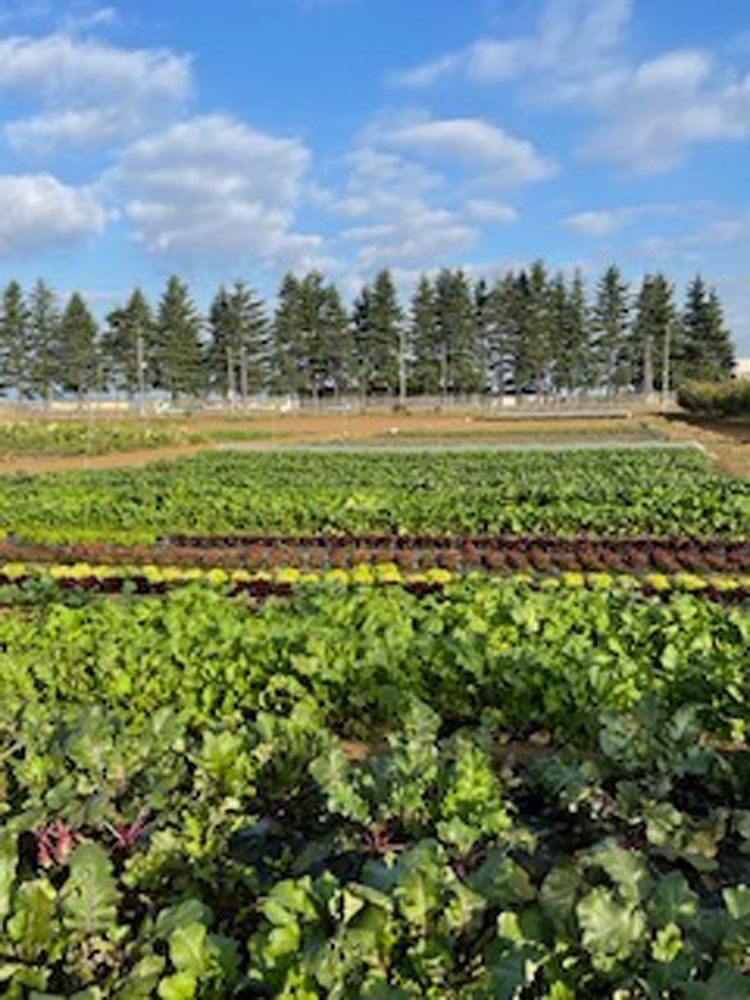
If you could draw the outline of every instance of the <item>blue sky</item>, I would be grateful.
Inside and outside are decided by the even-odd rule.
[[[742,354],[750,355],[750,13],[745,0],[706,4],[700,0],[384,0],[125,0],[115,3],[20,0],[0,4],[0,253],[3,275],[29,283],[41,273],[62,292],[80,288],[104,312],[138,284],[155,297],[172,271],[186,274],[203,305],[219,280],[243,276],[265,294],[273,294],[283,270],[321,267],[351,294],[381,266],[391,266],[406,293],[418,272],[448,265],[490,276],[541,255],[555,268],[582,268],[592,280],[613,260],[636,282],[646,270],[664,269],[681,284],[699,270],[718,286]]]

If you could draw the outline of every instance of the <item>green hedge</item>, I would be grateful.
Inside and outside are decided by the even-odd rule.
[[[692,382],[684,384],[678,391],[678,401],[681,407],[689,412],[724,417],[742,415],[750,415],[750,379],[742,378],[717,382]]]

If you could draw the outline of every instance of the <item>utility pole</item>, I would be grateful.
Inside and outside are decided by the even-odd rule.
[[[643,387],[644,397],[648,400],[652,396],[654,387],[653,358],[651,333],[647,331],[644,341],[644,366]]]
[[[405,409],[406,405],[407,391],[406,355],[406,336],[404,328],[402,323],[399,330],[399,404],[401,409]]]
[[[142,332],[139,330],[136,337],[136,360],[139,402],[139,411],[142,416],[145,410],[145,374],[146,364],[144,354],[144,345]]]
[[[226,356],[227,394],[227,400],[230,410],[234,412],[235,406],[235,379],[233,353],[231,347],[227,343],[226,352]]]
[[[665,333],[662,372],[662,410],[666,409],[670,389],[671,371],[671,345],[673,329],[674,324],[671,320],[667,325]]]

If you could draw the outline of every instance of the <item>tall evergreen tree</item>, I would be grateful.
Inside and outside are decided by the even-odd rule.
[[[60,381],[60,369],[62,361],[61,328],[61,319],[55,293],[44,280],[39,279],[32,290],[29,306],[29,328],[32,358],[30,387],[33,394],[49,402],[55,387]]]
[[[326,284],[324,277],[319,271],[311,271],[300,281],[288,275],[283,285],[275,322],[275,339],[277,352],[283,350],[282,344],[286,343],[286,370],[296,393],[310,396],[316,401],[331,393],[338,394],[348,387],[351,379],[352,357],[351,332],[347,315],[337,288],[331,284]]]
[[[325,391],[328,376],[327,365],[327,353],[330,347],[326,342],[326,331],[324,317],[326,294],[323,274],[315,269],[304,277],[300,285],[300,328],[304,376],[303,391],[317,401]]]
[[[598,284],[594,312],[594,329],[597,335],[594,347],[599,369],[599,380],[610,393],[626,386],[631,381],[630,361],[632,354],[628,341],[630,306],[628,285],[615,265],[611,265]]]
[[[576,272],[569,288],[560,274],[553,283],[552,298],[556,330],[554,340],[554,387],[557,392],[569,393],[590,387],[592,375],[591,340],[591,320],[584,279],[580,271]]]
[[[29,311],[20,284],[16,281],[11,281],[4,290],[0,320],[0,370],[2,374],[2,388],[14,391],[19,399],[28,398],[31,393],[33,360]]]
[[[564,347],[568,331],[570,314],[569,309],[569,294],[564,275],[559,271],[552,279],[549,286],[550,330],[548,353],[548,362],[549,382],[555,394],[560,393],[565,387],[565,370]]]
[[[487,363],[489,371],[489,381],[492,391],[503,398],[514,383],[513,375],[514,361],[513,349],[517,338],[517,277],[511,270],[497,278],[493,287],[489,304],[490,316],[490,334],[487,346]]]
[[[299,395],[303,390],[305,383],[305,361],[302,342],[301,287],[300,280],[290,271],[284,276],[279,293],[272,329],[273,347],[271,361],[271,386],[273,391],[280,394]]]
[[[552,342],[554,331],[552,304],[546,268],[542,261],[536,260],[528,272],[523,270],[513,277],[504,299],[506,314],[504,321],[507,332],[509,366],[513,388],[517,396],[531,392],[538,394],[546,389],[549,382]]]
[[[107,379],[117,390],[125,391],[131,398],[137,394],[143,399],[151,377],[151,359],[154,346],[154,322],[151,308],[141,289],[135,289],[124,307],[113,310],[107,317],[107,328],[102,337],[101,349],[104,356]]]
[[[101,372],[98,353],[98,326],[85,301],[79,293],[73,292],[63,313],[60,326],[60,365],[59,372],[60,388],[67,393],[75,393],[79,399],[83,399],[93,390],[101,387]]]
[[[524,362],[529,387],[537,394],[545,392],[551,381],[555,332],[549,279],[546,266],[541,259],[536,259],[532,264],[529,274],[529,290],[530,296],[527,328],[523,353]]]
[[[535,352],[529,350],[536,334],[535,309],[534,296],[528,271],[522,269],[512,277],[512,287],[505,303],[506,309],[505,323],[508,334],[508,366],[511,386],[517,398],[528,392],[536,391],[534,359]]]
[[[331,391],[337,399],[353,382],[353,347],[351,329],[348,316],[337,287],[333,284],[329,284],[325,287],[321,311],[321,324],[323,332],[322,343],[322,367],[324,374],[324,387],[326,391]]]
[[[734,364],[734,350],[731,335],[726,327],[721,303],[715,290],[709,290],[699,274],[691,283],[688,289],[686,302],[674,346],[674,385],[690,379],[715,379],[732,376]]]
[[[436,299],[435,303],[437,343],[440,362],[440,387],[443,394],[463,394],[481,391],[483,378],[474,304],[469,283],[464,272],[444,269],[438,276],[435,287]]]
[[[399,387],[399,360],[401,351],[404,347],[403,314],[391,273],[387,270],[382,270],[377,275],[372,285],[369,306],[369,327],[367,340],[360,350],[360,357],[364,353],[366,378],[365,395],[378,394],[396,395]]]
[[[244,402],[252,395],[261,392],[268,383],[270,359],[270,332],[264,304],[251,288],[243,280],[237,280],[234,284],[230,297],[230,314],[232,322],[232,341],[235,345],[237,359],[240,394]]]
[[[363,398],[367,396],[370,380],[369,366],[371,362],[370,351],[370,346],[372,339],[372,290],[369,284],[365,283],[361,288],[353,303],[351,314],[353,376],[357,387]]]
[[[493,353],[493,349],[495,342],[495,318],[493,304],[493,293],[487,280],[482,277],[475,282],[473,295],[474,299],[477,346],[481,373],[481,391],[486,392],[490,390]]]
[[[264,305],[244,281],[237,280],[230,293],[222,284],[210,306],[209,317],[210,343],[207,357],[211,387],[217,389],[231,405],[239,395],[243,401],[264,389],[269,379],[271,363],[270,332]]]
[[[171,276],[159,304],[155,328],[154,357],[155,386],[168,392],[174,401],[180,396],[197,397],[206,387],[202,346],[200,336],[202,323],[187,286],[179,277]]]
[[[438,339],[438,331],[435,290],[433,284],[426,275],[422,275],[412,297],[410,312],[410,337],[412,356],[410,387],[414,394],[436,395],[441,389],[441,355]]]
[[[645,275],[636,301],[631,342],[631,368],[634,388],[648,395],[657,388],[662,389],[664,381],[664,357],[669,338],[674,330],[677,316],[673,293],[673,287],[663,274]]]
[[[232,312],[229,293],[223,283],[219,288],[210,306],[208,316],[209,344],[206,355],[206,362],[209,373],[209,388],[221,392],[229,406],[233,405],[237,397],[237,344],[233,333]]]

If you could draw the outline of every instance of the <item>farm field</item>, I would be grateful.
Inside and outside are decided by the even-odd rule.
[[[141,468],[9,476],[0,480],[0,986],[9,997],[168,998],[278,997],[287,1000],[627,1000],[745,998],[750,995],[750,482],[712,472],[708,457],[695,449],[507,453],[480,449],[450,452],[292,451],[206,454]]]
[[[52,419],[40,414],[31,418],[8,406],[0,409],[0,473],[62,471],[80,468],[100,469],[133,467],[192,454],[212,447],[235,444],[259,450],[306,446],[460,445],[497,445],[503,447],[575,446],[579,444],[615,447],[619,444],[647,444],[661,441],[700,442],[709,452],[716,468],[723,472],[750,476],[750,439],[743,421],[719,421],[676,413],[665,415],[635,412],[628,416],[574,416],[553,410],[543,415],[466,411],[383,413],[324,413],[190,414],[181,418],[167,417],[149,418],[95,415]]]

